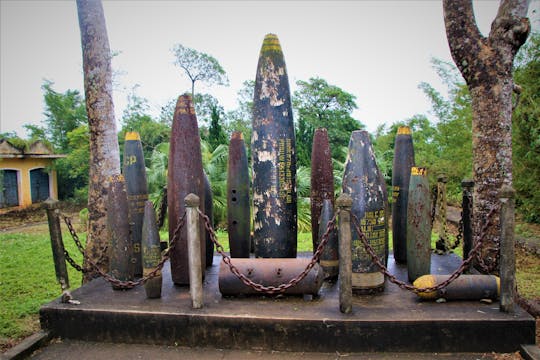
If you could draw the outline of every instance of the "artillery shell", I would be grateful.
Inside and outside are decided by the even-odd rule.
[[[500,296],[500,280],[497,276],[491,275],[461,275],[444,288],[438,291],[426,292],[418,293],[418,296],[423,299],[435,300],[439,298],[444,298],[448,300],[467,300],[496,299]],[[415,287],[423,288],[435,286],[447,280],[450,275],[425,275],[418,278],[414,283]]]
[[[232,263],[239,271],[252,281],[267,286],[272,286],[276,287],[282,284],[286,284],[300,273],[307,267],[311,260],[303,258],[294,259],[288,258],[275,258],[271,259],[233,259]],[[219,291],[225,296],[263,294],[246,285],[235,275],[230,270],[228,266],[222,261],[220,265],[219,278]],[[306,276],[294,286],[287,289],[283,294],[296,295],[317,295],[320,288],[323,282],[323,273],[320,265],[316,263]]]
[[[323,205],[323,201],[327,199],[331,201],[330,205],[333,209],[334,203],[334,185],[332,161],[328,137],[328,131],[324,128],[317,128],[314,133],[311,157],[311,219],[312,231],[313,251],[315,251],[318,245],[319,233],[319,219]]]
[[[406,246],[408,275],[409,281],[413,282],[419,277],[430,273],[431,257],[431,205],[430,192],[427,174],[427,169],[419,167],[412,167],[410,177],[408,197],[407,220],[407,230],[406,232],[407,246]]]
[[[169,242],[173,240],[175,236],[174,232],[180,219],[185,213],[184,199],[190,193],[196,194],[204,205],[204,180],[199,133],[195,112],[191,96],[186,94],[179,97],[176,105],[171,132],[169,161],[168,168],[168,184],[167,188],[169,231]],[[180,231],[170,255],[171,272],[173,283],[180,285],[189,285],[189,271],[187,245],[187,229],[185,225]],[[204,275],[206,255],[206,241],[201,241],[201,262]],[[200,234],[204,234],[204,222],[200,220]]]
[[[229,146],[227,185],[227,210],[228,232],[229,242],[231,257],[236,258],[249,258],[250,254],[250,214],[249,183],[248,162],[242,132],[233,132]]]
[[[211,224],[213,224],[213,195],[210,182],[205,172],[204,175],[204,180],[205,180],[204,184],[205,192],[204,205],[205,213],[210,220]],[[204,230],[206,246],[206,267],[210,267],[213,263],[214,249],[214,244],[212,241],[210,232],[205,229]]]
[[[336,279],[339,273],[339,261],[338,238],[337,232],[335,229],[329,232],[328,236],[328,240],[324,248],[320,258],[320,264],[323,269],[324,277],[326,279]],[[328,222],[334,217],[334,212],[332,203],[330,199],[323,199],[322,208],[318,224],[318,244],[322,241],[324,235],[327,230]]]
[[[343,192],[349,194],[353,200],[351,213],[359,222],[360,229],[364,234],[368,242],[374,250],[377,255],[383,262],[386,254],[387,233],[386,229],[387,213],[385,184],[378,168],[369,135],[366,131],[353,131],[349,144],[349,150],[343,178]],[[366,250],[354,225],[351,229],[352,249],[352,283],[353,291],[359,293],[369,293],[383,290],[385,278]]]
[[[406,126],[398,127],[397,135],[395,141],[393,166],[392,177],[392,194],[393,198],[392,213],[393,248],[394,258],[397,263],[407,263],[406,240],[407,214],[408,192],[409,188],[410,172],[415,163],[414,158],[414,151],[411,132],[410,128]]]
[[[125,180],[122,175],[113,175],[110,179],[107,214],[107,225],[110,236],[109,242],[110,272],[113,277],[121,281],[128,281],[133,280],[133,265],[132,261],[133,255],[133,250],[132,243],[129,236],[128,209],[128,204]],[[121,289],[121,288],[113,284],[113,289]]]
[[[279,41],[276,35],[268,34],[265,38],[260,52],[256,76],[254,93],[252,137],[253,179],[254,233],[255,256],[267,258],[285,258],[296,257],[297,249],[297,208],[295,139],[289,85],[285,62]]]
[[[140,137],[137,132],[127,132],[125,136],[125,141],[123,161],[123,171],[126,183],[127,194],[129,210],[128,217],[131,228],[130,237],[133,244],[133,253],[134,275],[138,277],[142,276],[143,270],[141,252],[141,235],[145,202],[148,198],[148,192],[144,156]]]
[[[161,259],[161,251],[159,233],[157,226],[155,210],[151,201],[146,201],[145,203],[142,230],[142,255],[143,275],[146,276],[156,268]],[[157,298],[161,297],[162,281],[162,277],[161,270],[157,270],[156,276],[146,281],[144,284],[145,291],[148,298]]]

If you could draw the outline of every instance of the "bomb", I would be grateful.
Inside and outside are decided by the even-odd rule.
[[[208,217],[212,225],[213,223],[213,195],[210,182],[205,172],[204,175],[204,186],[205,192],[204,205],[205,213]],[[208,230],[204,229],[206,248],[206,267],[210,267],[213,263],[214,249],[214,244],[211,238],[211,234]]]
[[[179,97],[176,105],[171,132],[168,172],[167,198],[168,202],[169,238],[171,242],[175,235],[175,230],[181,217],[185,212],[184,198],[191,193],[196,194],[200,199],[200,203],[204,205],[204,180],[198,124],[191,96],[186,94]],[[189,271],[187,247],[187,229],[185,225],[180,231],[170,255],[171,273],[173,282],[178,285],[189,285]],[[201,241],[201,260],[203,275],[205,270],[206,250],[205,241]],[[204,222],[200,220],[200,235],[204,234]]]
[[[230,140],[229,149],[227,184],[227,217],[229,242],[231,257],[236,258],[249,258],[250,254],[250,209],[248,161],[243,136],[241,132],[233,132]]]
[[[142,257],[143,275],[148,276],[158,265],[161,259],[161,250],[159,234],[154,207],[151,201],[146,201],[144,209],[141,242],[142,240]],[[147,280],[144,284],[145,291],[148,298],[157,298],[161,297],[162,281],[162,277],[161,270],[158,270],[155,277]]]
[[[366,250],[354,225],[357,219],[360,229],[379,258],[382,260],[386,257],[387,229],[386,225],[387,217],[386,211],[387,203],[385,184],[378,168],[369,135],[366,131],[353,131],[350,139],[348,153],[343,180],[343,192],[349,194],[353,201],[351,210],[352,224],[351,228],[352,252],[352,288],[355,293],[370,293],[383,290],[385,278]]]
[[[297,211],[295,137],[288,78],[282,50],[277,35],[269,34],[265,38],[260,52],[255,81],[251,146],[252,150],[253,178],[254,232],[255,256],[265,258],[295,258],[297,250]]]
[[[406,241],[407,215],[408,194],[411,168],[415,165],[412,137],[410,128],[406,126],[401,126],[398,129],[395,141],[393,166],[392,175],[392,194],[393,198],[392,213],[393,248],[394,258],[397,263],[407,263]]]
[[[339,269],[339,261],[338,238],[337,230],[333,229],[328,234],[328,240],[324,248],[320,258],[320,264],[323,270],[324,278],[332,280],[338,277]],[[323,242],[323,237],[327,230],[328,222],[333,218],[334,214],[332,203],[330,199],[323,199],[321,214],[319,218],[318,231],[318,243]]]
[[[311,199],[311,218],[312,232],[313,250],[315,251],[318,245],[319,233],[319,219],[323,205],[323,201],[327,199],[332,203],[330,205],[333,209],[334,203],[334,185],[332,161],[328,137],[328,131],[324,128],[317,128],[314,133],[311,157],[311,191],[310,195]]]

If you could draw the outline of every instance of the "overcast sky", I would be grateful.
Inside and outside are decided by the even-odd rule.
[[[141,1],[103,0],[111,50],[120,54],[113,59],[113,69],[117,72],[114,99],[116,118],[118,122],[126,104],[126,97],[134,85],[138,84],[137,95],[150,100],[152,115],[157,115],[161,106],[171,99],[190,89],[190,82],[173,63],[172,47],[176,42],[214,56],[226,70],[231,86],[206,88],[196,84],[196,91],[212,93],[228,111],[237,107],[236,94],[244,80],[254,79],[259,52],[265,33],[278,34],[283,49],[291,87],[294,92],[296,81],[318,76],[356,96],[359,109],[352,114],[372,131],[382,123],[390,124],[417,114],[429,114],[429,103],[418,85],[424,81],[444,90],[429,60],[434,57],[451,62],[444,26],[441,1],[435,1]],[[48,1],[0,0],[0,132],[16,131],[21,136],[25,136],[22,125],[27,123],[42,124],[44,107],[41,85],[45,79],[53,81],[55,90],[61,92],[71,89],[83,90],[82,61],[79,29],[75,1]],[[487,34],[498,7],[498,1],[475,1],[475,13],[481,32]],[[536,10],[533,28],[538,31],[538,9],[540,0],[532,0],[530,7]]]

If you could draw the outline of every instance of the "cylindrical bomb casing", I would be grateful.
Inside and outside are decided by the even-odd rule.
[[[154,207],[151,201],[146,201],[145,203],[142,230],[142,257],[143,275],[146,276],[155,269],[161,260],[161,250],[159,234]],[[161,297],[162,281],[162,276],[161,271],[158,271],[154,277],[146,281],[144,284],[145,291],[148,298],[157,298]]]
[[[426,168],[412,166],[409,184],[407,216],[407,229],[406,227],[407,243],[406,249],[407,257],[407,268],[409,281],[413,282],[419,277],[430,273],[431,257],[431,204],[430,191],[427,172]]]
[[[109,186],[107,216],[107,225],[110,236],[109,243],[110,271],[111,275],[115,278],[122,281],[128,281],[133,280],[133,265],[132,261],[133,253],[133,249],[129,234],[128,211],[128,204],[125,180],[122,175],[113,175],[109,181]],[[113,285],[113,289],[121,289],[114,285]]]
[[[492,299],[497,299],[500,294],[500,280],[497,276],[491,275],[461,275],[442,290],[422,293],[418,293],[419,298],[434,300],[440,298],[444,298],[448,300],[469,300]],[[425,275],[420,277],[413,283],[415,287],[423,288],[435,286],[447,280],[450,275]]]
[[[248,163],[245,144],[242,133],[238,131],[233,133],[230,140],[229,149],[228,165],[227,184],[227,211],[228,233],[231,258],[249,258],[250,254],[250,198],[249,193],[250,189]]]
[[[195,112],[191,96],[186,94],[179,97],[176,105],[171,132],[169,161],[168,166],[168,184],[167,189],[169,232],[169,241],[172,241],[178,222],[185,211],[184,199],[190,193],[194,193],[200,198],[201,204],[204,204],[204,180],[199,133]],[[173,282],[178,285],[189,285],[189,271],[187,245],[187,229],[185,225],[180,231],[178,238],[170,255],[171,273]],[[201,262],[204,275],[206,255],[206,241],[201,241]],[[200,235],[204,234],[204,222],[200,220]]]
[[[204,209],[205,213],[210,220],[211,224],[213,224],[213,195],[210,182],[208,177],[206,173],[204,173],[205,188]],[[210,232],[205,229],[204,230],[206,246],[206,267],[210,267],[213,263],[214,249],[214,244],[212,240]]]
[[[270,259],[246,259],[240,258],[231,260],[232,264],[237,267],[240,272],[246,276],[252,281],[267,286],[272,286],[276,287],[282,284],[287,283],[305,269],[311,260],[307,259],[276,258]],[[222,295],[227,296],[255,294],[262,294],[246,285],[235,275],[230,270],[228,266],[222,261],[220,266],[219,279],[219,288]],[[320,288],[323,282],[323,271],[319,264],[315,264],[303,280],[299,282],[294,286],[286,290],[283,294],[296,295],[317,295]]]
[[[127,132],[125,136],[125,140],[123,162],[123,171],[125,179],[129,209],[128,216],[131,228],[130,237],[133,244],[133,252],[134,276],[138,277],[142,275],[143,271],[141,251],[141,236],[145,202],[148,198],[148,191],[144,156],[140,137],[137,132]]]
[[[319,128],[314,131],[311,159],[311,191],[310,195],[311,199],[311,220],[312,230],[313,252],[318,247],[319,233],[319,219],[322,209],[324,200],[327,199],[331,201],[331,207],[334,208],[334,184],[332,160],[327,129],[323,128]]]
[[[324,279],[335,279],[339,273],[339,260],[338,237],[336,228],[328,233],[328,240],[324,248],[319,261],[324,273]],[[322,205],[321,213],[319,218],[318,229],[318,244],[322,242],[324,234],[327,231],[328,223],[334,216],[334,211],[332,203],[330,199],[324,199]]]
[[[253,178],[254,232],[255,256],[265,258],[295,258],[297,251],[297,210],[295,138],[288,78],[283,54],[277,36],[268,33],[265,38],[260,52],[255,81],[251,146],[252,150]]]
[[[397,135],[395,141],[392,177],[392,194],[393,198],[392,211],[393,252],[396,263],[407,263],[406,245],[407,209],[410,174],[411,167],[415,166],[413,142],[410,128],[406,126],[398,127]]]
[[[346,162],[343,180],[343,192],[349,194],[353,200],[351,212],[358,220],[360,228],[369,243],[380,259],[384,259],[386,252],[387,233],[386,229],[387,213],[385,184],[379,171],[369,136],[368,131],[353,131],[350,139],[348,156]],[[352,254],[352,284],[353,292],[360,293],[369,293],[383,290],[385,278],[366,250],[356,230],[355,226],[351,226]]]

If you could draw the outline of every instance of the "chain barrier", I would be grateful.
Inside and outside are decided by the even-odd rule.
[[[479,266],[481,271],[485,273],[492,273],[496,271],[499,263],[500,251],[499,252],[500,244],[500,238],[496,238],[494,241],[494,246],[487,247],[485,248],[486,252],[491,252],[495,254],[492,259],[491,257],[486,257],[487,263],[485,262],[482,252],[477,252],[475,260],[475,265]],[[490,215],[494,212],[495,208],[492,208],[490,211],[486,220],[486,225],[493,226],[492,220]],[[475,235],[473,237],[473,241],[477,243],[479,236]],[[488,226],[482,227],[482,233],[486,230]]]
[[[167,212],[167,188],[168,187],[164,186],[161,191],[160,200],[156,211],[157,213],[157,224],[158,230],[162,228],[165,222],[165,216]]]
[[[66,250],[64,251],[67,261],[78,271],[85,273],[92,271],[92,270],[96,272],[107,281],[117,288],[122,289],[130,289],[145,283],[147,281],[157,276],[164,264],[169,258],[170,251],[174,248],[181,229],[185,224],[185,212],[180,218],[169,246],[162,255],[162,258],[155,268],[145,276],[135,281],[123,281],[118,279],[103,271],[97,264],[101,259],[95,262],[87,256],[85,254],[85,250],[72,224],[71,220],[68,216],[61,214],[76,245],[79,250],[83,255],[84,260],[90,265],[90,268],[83,268],[73,260]],[[106,249],[102,251],[102,258],[105,253]]]
[[[225,253],[223,247],[219,242],[211,224],[209,217],[203,213],[199,208],[198,212],[204,221],[206,230],[210,233],[211,239],[216,246],[216,250],[222,257],[224,262],[229,268],[232,273],[247,286],[258,292],[270,295],[281,293],[294,286],[304,278],[315,265],[318,261],[328,240],[330,232],[335,229],[336,215],[328,222],[326,231],[323,235],[321,241],[314,254],[310,262],[302,272],[287,283],[282,284],[276,287],[272,286],[266,286],[252,281],[247,276],[243,274],[232,264],[231,257]]]
[[[373,262],[379,267],[381,273],[383,273],[388,280],[402,289],[414,292],[415,293],[427,293],[442,290],[462,274],[469,265],[478,254],[482,246],[482,241],[490,224],[490,219],[495,211],[495,208],[492,208],[487,216],[487,220],[484,224],[480,235],[476,237],[477,241],[475,246],[469,253],[467,258],[463,260],[459,268],[450,275],[448,279],[434,286],[422,288],[419,288],[397,279],[394,275],[390,273],[388,269],[377,255],[374,250],[370,245],[365,235],[361,230],[358,218],[351,212],[352,223],[367,252],[372,258]]]

